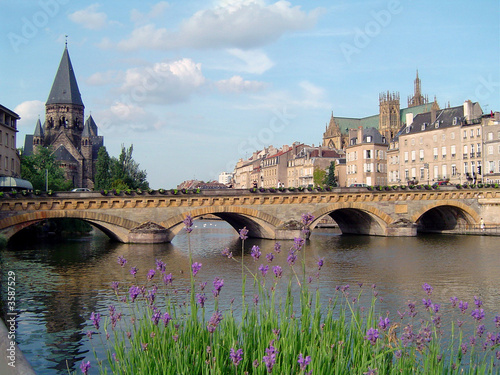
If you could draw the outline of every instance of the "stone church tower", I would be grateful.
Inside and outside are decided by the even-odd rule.
[[[93,188],[94,173],[98,150],[103,144],[103,137],[98,135],[97,125],[91,116],[84,122],[84,107],[66,44],[46,105],[45,123],[42,127],[39,119],[33,135],[33,151],[38,147],[52,147],[56,159],[64,170],[66,178],[72,181],[74,187],[82,187]]]
[[[335,120],[332,112],[331,118],[329,123],[326,127],[325,131],[323,135],[323,147],[327,147],[329,149],[342,150],[345,146],[345,136],[343,137],[341,133],[341,129]]]
[[[388,140],[392,139],[396,135],[399,130],[401,126],[400,113],[400,97],[398,92],[390,94],[388,90],[387,93],[381,93],[379,96],[379,130],[380,134]]]
[[[414,82],[414,95],[408,97],[408,108],[430,103],[429,102],[427,94],[425,97],[421,94],[421,81],[419,78],[418,73],[418,69],[416,73],[416,78]]]

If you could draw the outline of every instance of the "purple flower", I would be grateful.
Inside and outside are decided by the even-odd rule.
[[[261,252],[259,246],[255,245],[254,245],[251,250],[251,256],[255,259],[253,260],[258,260],[260,258]]]
[[[479,308],[483,305],[483,302],[476,296],[474,296],[474,301],[475,305]]]
[[[202,266],[202,263],[194,262],[191,267],[192,267],[193,278],[195,275],[196,277],[196,275],[200,270]]]
[[[458,302],[458,298],[456,297],[450,297],[450,302],[452,303],[452,307],[455,308],[457,306]]]
[[[97,330],[99,329],[100,315],[101,314],[92,312],[90,318],[94,325]]]
[[[383,317],[379,317],[379,322],[378,324],[379,328],[380,328],[385,331],[389,326],[390,324],[390,319],[388,317],[384,318]]]
[[[248,237],[248,231],[245,226],[244,228],[240,229],[239,232],[239,236],[241,240],[246,240]]]
[[[433,289],[434,288],[427,283],[424,283],[422,286],[423,289],[427,294],[429,297],[432,293]]]
[[[265,265],[260,265],[259,267],[259,271],[261,271],[263,277],[265,277],[269,269],[269,266],[268,265],[264,266]]]
[[[463,342],[465,343],[461,344],[461,349],[462,355],[465,355],[467,353],[468,347],[467,343]]]
[[[485,316],[484,310],[481,308],[482,309],[478,309],[480,308],[476,309],[471,312],[471,316],[478,321],[482,320]]]
[[[372,345],[376,345],[375,344],[379,336],[379,334],[378,330],[374,328],[369,328],[366,335],[364,338],[366,338],[364,339],[370,341]]]
[[[119,283],[120,282],[115,281],[114,280],[111,284],[112,289],[116,292],[118,291]]]
[[[311,357],[309,356],[303,357],[302,353],[299,353],[298,360],[299,365],[301,370],[304,371],[307,366],[308,366],[311,361]]]
[[[378,374],[376,369],[371,369],[373,368],[368,367],[368,371],[363,373],[363,375],[376,375]]]
[[[141,347],[143,351],[147,351],[148,343],[141,343]]]
[[[223,255],[229,258],[232,258],[232,252],[229,251],[229,248],[226,248],[222,250],[222,255]]]
[[[273,253],[268,253],[267,255],[266,253],[266,259],[269,260],[267,261],[271,263],[273,261],[274,257]]]
[[[124,267],[127,262],[127,260],[122,256],[118,256],[118,264],[122,267]]]
[[[163,273],[164,271],[165,273],[166,267],[166,266],[164,262],[160,260],[156,259],[155,261],[157,270],[158,270]]]
[[[147,280],[150,281],[152,280],[155,275],[156,271],[154,269],[150,269],[147,275]]]
[[[86,361],[82,361],[81,365],[80,363],[80,368],[83,374],[86,375],[87,375],[90,368],[91,367],[90,362],[91,361],[84,362]]]
[[[276,253],[280,253],[281,251],[281,246],[280,242],[276,242],[274,245],[274,250]]]
[[[129,295],[132,303],[133,302],[137,297],[141,291],[139,287],[135,286],[131,286],[129,290]]]
[[[321,269],[324,264],[324,258],[320,258],[317,263],[318,266],[318,270],[322,270]]]
[[[305,242],[305,240],[303,238],[297,237],[295,239],[294,237],[294,242],[293,249],[297,250],[297,251],[301,249],[303,246]]]
[[[306,227],[307,227],[314,221],[315,217],[310,213],[304,213],[306,214],[302,214],[301,217],[302,224]]]
[[[272,268],[274,273],[277,278],[281,278],[282,274],[282,268],[280,266],[276,266]]]
[[[168,274],[163,276],[163,280],[165,284],[166,285],[170,284],[171,285],[173,281],[173,278],[172,273],[170,273]]]
[[[212,291],[215,297],[219,296],[221,288],[222,288],[224,284],[224,280],[217,277],[216,277],[213,282],[213,285],[215,289]]]
[[[243,353],[243,349],[241,348],[235,351],[232,347],[230,350],[230,358],[235,366],[237,366],[240,362],[242,359]]]
[[[271,343],[269,347],[270,348],[266,348],[266,356],[263,356],[263,361],[266,365],[266,367],[268,371],[268,373],[271,373],[274,365],[276,362],[276,354],[278,353]]]
[[[466,311],[468,307],[468,303],[461,300],[459,302],[459,308],[460,308],[462,313],[466,313],[464,312]]]
[[[158,325],[159,321],[161,318],[161,312],[157,310],[157,311],[154,312],[151,319],[152,319],[154,325]]]
[[[478,326],[476,330],[477,336],[480,337],[483,335],[486,329],[485,325],[482,325],[482,324]]]
[[[425,297],[422,301],[422,302],[426,308],[427,309],[429,309],[432,304],[432,303],[431,299],[425,299]]]
[[[167,326],[167,325],[171,319],[171,317],[167,312],[163,315],[162,319],[164,323],[165,326]]]
[[[290,266],[292,266],[294,265],[297,258],[296,254],[292,251],[291,250],[287,258],[287,261]]]
[[[495,316],[494,321],[496,328],[500,328],[500,316]]]
[[[431,308],[434,312],[434,313],[438,313],[440,309],[440,304],[433,304],[432,303]]]
[[[191,233],[192,232],[193,220],[190,214],[189,213],[183,221],[183,222],[185,226],[184,230],[185,229],[187,233]]]
[[[215,311],[209,321],[207,325],[207,330],[211,333],[213,333],[223,318],[222,313],[218,311]]]
[[[135,277],[138,271],[137,267],[131,267],[129,272],[131,272],[129,273]]]
[[[196,296],[198,303],[202,309],[204,306],[204,302],[205,304],[206,298],[205,293],[198,293]]]

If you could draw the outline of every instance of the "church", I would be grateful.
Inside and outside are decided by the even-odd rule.
[[[33,135],[26,135],[24,151],[26,155],[32,154],[39,147],[52,147],[56,160],[64,170],[66,179],[72,181],[74,187],[93,188],[96,162],[99,149],[103,146],[103,137],[98,135],[98,127],[91,115],[84,121],[84,106],[66,44],[64,51],[45,106],[45,117],[43,125],[38,118]]]

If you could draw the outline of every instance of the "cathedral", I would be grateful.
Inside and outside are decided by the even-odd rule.
[[[66,45],[45,106],[45,118],[43,126],[39,118],[36,124],[34,134],[26,136],[25,145],[25,153],[28,155],[36,151],[37,147],[52,147],[56,160],[64,170],[66,179],[72,181],[74,187],[93,188],[94,182],[95,166],[99,149],[103,144],[103,137],[98,135],[98,128],[91,115],[84,121],[84,106]]]
[[[346,147],[348,140],[348,135],[349,129],[358,129],[360,126],[364,128],[377,128],[382,136],[389,140],[393,138],[400,130],[402,126],[406,125],[406,114],[411,113],[415,116],[418,114],[431,111],[431,107],[437,110],[439,109],[435,98],[434,103],[429,103],[428,97],[421,94],[421,82],[417,71],[414,83],[414,95],[408,98],[408,107],[400,109],[400,96],[398,92],[388,92],[379,94],[379,114],[362,118],[334,117],[332,112],[329,124],[326,127],[323,136],[323,146],[331,149],[342,150]]]

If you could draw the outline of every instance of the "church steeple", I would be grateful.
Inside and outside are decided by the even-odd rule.
[[[408,97],[408,108],[422,105],[428,103],[428,98],[426,94],[425,98],[421,93],[421,81],[419,78],[418,74],[418,70],[417,68],[416,74],[416,78],[414,82],[414,95]]]
[[[53,104],[71,104],[84,106],[79,90],[77,82],[66,45],[49,95],[46,105]]]

